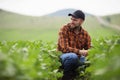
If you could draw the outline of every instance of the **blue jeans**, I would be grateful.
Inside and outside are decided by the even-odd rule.
[[[78,55],[77,55],[74,53],[64,53],[59,57],[61,58],[61,62],[64,69],[64,73],[67,73],[73,71],[79,67],[80,66],[80,62],[84,62],[85,61],[85,57],[83,56],[82,55],[79,59]]]

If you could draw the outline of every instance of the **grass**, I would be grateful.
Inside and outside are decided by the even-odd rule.
[[[116,24],[120,26],[120,14],[115,14],[113,15],[104,16],[102,17],[106,20],[109,20],[111,24]]]
[[[0,36],[1,34],[0,40],[14,41],[15,39],[15,41],[18,40],[47,40],[47,38],[49,42],[49,39],[52,40],[56,39],[54,38],[57,37],[57,31],[53,30],[49,30],[48,28],[48,30],[44,30],[32,29],[23,29],[25,30],[21,29],[2,29],[0,32]]]
[[[58,34],[59,30],[61,27],[69,22],[70,22],[70,17],[52,17],[54,16],[50,17],[51,16],[36,17],[24,16],[11,13],[2,11],[0,13],[0,41],[6,40],[7,41],[12,41],[16,40],[14,41],[21,40],[30,40],[34,41],[35,40],[52,41],[57,41]],[[106,28],[108,27],[103,26],[99,23],[95,17],[91,16],[87,16],[85,21],[83,25],[83,28],[88,31],[88,33],[92,36],[90,37],[97,39],[95,38],[108,37],[112,35],[119,34],[119,31],[112,30],[111,28]]]

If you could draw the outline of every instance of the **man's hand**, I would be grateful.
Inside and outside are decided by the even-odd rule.
[[[79,50],[79,55],[87,56],[88,54],[88,50]]]

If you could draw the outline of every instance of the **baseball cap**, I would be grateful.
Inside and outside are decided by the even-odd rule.
[[[85,20],[85,14],[80,10],[77,10],[71,14],[70,12],[68,15],[68,16],[72,16],[76,18],[80,18],[84,20]]]

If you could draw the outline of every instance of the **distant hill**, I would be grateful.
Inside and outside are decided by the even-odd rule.
[[[112,24],[115,24],[120,26],[120,14],[112,14],[114,15],[103,16],[103,18]]]
[[[49,16],[66,16],[70,13],[74,13],[73,12],[77,10],[75,9],[61,9],[63,10],[59,10],[50,14],[46,15]],[[90,15],[88,16],[94,16],[91,14],[85,13],[86,16]]]
[[[46,15],[46,16],[35,17],[31,16],[27,16],[14,13],[8,11],[0,10],[0,41],[3,40],[32,40],[36,40],[53,41],[57,41],[58,33],[58,32],[61,27],[69,22],[70,22],[70,18],[68,17],[67,16],[68,13],[71,13],[76,10],[72,9],[66,9],[64,10],[60,10],[54,13],[48,14],[49,16]],[[117,33],[116,32],[116,31],[110,28],[108,28],[100,24],[100,22],[95,18],[97,17],[91,16],[86,16],[86,19],[83,25],[82,26],[89,32],[92,37],[93,38],[106,37],[110,36]],[[85,14],[88,15],[92,15],[90,14]],[[100,33],[102,32],[103,34]],[[61,17],[62,16],[64,17]]]
[[[45,24],[45,22],[51,22],[50,24],[52,25],[52,23],[56,22],[58,22],[58,20],[61,24],[61,20],[62,22],[67,21],[68,21],[68,18],[70,17],[67,17],[68,13],[72,13],[77,9],[66,9],[60,10],[50,14],[42,16],[35,17],[33,16],[28,16],[22,15],[15,13],[7,11],[0,9],[0,27],[10,27],[8,28],[13,27],[20,28],[21,26],[25,28],[30,27],[28,28],[33,27],[37,27],[41,24]],[[52,20],[55,19],[53,22],[51,20],[51,16],[53,19]],[[92,15],[90,14],[84,13],[87,15]],[[62,20],[63,18],[65,20]]]

